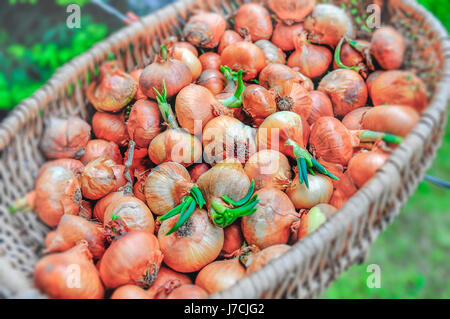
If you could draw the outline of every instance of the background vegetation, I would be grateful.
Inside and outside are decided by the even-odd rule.
[[[422,181],[416,193],[410,200],[394,224],[383,233],[372,247],[368,261],[362,265],[354,266],[332,285],[322,298],[450,298],[450,276],[448,269],[450,262],[450,224],[449,191]],[[8,0],[0,3],[0,119],[20,101],[30,95],[44,83],[58,67],[86,50],[122,26],[122,22],[115,18],[106,14],[87,0]],[[124,13],[130,8],[135,12],[142,15],[163,6],[172,0],[111,0],[108,2]],[[450,161],[446,158],[450,152],[450,129],[448,125],[442,147],[434,164],[429,173],[450,181]],[[435,14],[450,32],[450,2],[446,0],[418,0]],[[66,14],[65,7],[70,3],[76,3],[82,6],[82,28],[70,30],[65,25]],[[382,279],[380,289],[369,289],[366,284],[368,274],[366,270],[369,264],[377,264],[381,267]]]

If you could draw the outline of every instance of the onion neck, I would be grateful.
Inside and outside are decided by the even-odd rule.
[[[403,138],[399,136],[393,135],[388,133],[372,131],[370,130],[355,130],[351,131],[352,134],[356,134],[361,142],[375,142],[379,140],[382,140],[387,143],[392,144],[396,144],[396,145],[400,144],[403,140]]]
[[[167,101],[167,92],[165,82],[163,79],[163,89],[161,93],[155,88],[153,88],[156,94],[156,98],[158,105],[158,107],[165,123],[167,124],[169,128],[174,129],[178,129],[179,127],[178,123],[177,122],[171,106]]]
[[[334,53],[334,60],[336,64],[339,68],[344,69],[352,70],[356,72],[360,73],[365,71],[363,66],[350,66],[352,67],[347,66],[342,62],[341,57],[341,51],[343,43],[345,39],[344,36],[340,41]],[[352,41],[356,42],[357,41],[351,40],[348,41]]]

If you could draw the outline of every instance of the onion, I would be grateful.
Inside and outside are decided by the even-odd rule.
[[[348,171],[352,180],[358,188],[362,188],[375,174],[380,167],[385,163],[389,156],[389,155],[380,151],[370,151],[368,152],[361,152],[355,155],[350,161],[348,167]]]
[[[167,97],[170,98],[174,96],[183,88],[192,82],[193,76],[189,67],[183,62],[168,56],[167,48],[163,45],[160,54],[156,57],[154,62],[146,67],[142,73],[139,80],[139,85],[143,93],[147,96],[153,99],[156,99],[156,95],[154,89],[155,88],[160,92],[162,92],[164,82],[167,92]]]
[[[124,196],[123,192],[113,192],[109,194],[100,199],[96,204],[93,211],[93,214],[96,219],[103,224],[104,220],[104,215],[107,207],[112,203],[117,201]]]
[[[195,46],[188,42],[184,41],[178,41],[178,39],[176,36],[172,36],[163,41],[163,44],[165,44],[174,48],[186,48],[190,50],[197,58],[198,56],[198,52]]]
[[[305,21],[304,25],[305,29],[309,34],[309,39],[314,43],[325,45],[335,48],[341,39],[345,36],[349,38],[354,38],[354,29],[351,20],[344,10],[332,4],[317,4],[312,13]]]
[[[171,268],[176,271],[185,273],[199,270],[217,258],[222,248],[224,238],[222,229],[215,226],[210,222],[207,211],[200,209],[196,209],[189,219],[179,228],[174,232],[169,235],[165,235],[175,224],[178,220],[177,216],[171,218],[163,221],[158,232],[158,238],[164,257],[164,262]]]
[[[103,282],[107,288],[115,288],[127,284],[132,284],[144,287],[149,286],[154,280],[156,276],[163,258],[163,255],[160,250],[157,238],[152,234],[145,231],[140,231],[136,230],[128,233],[114,241],[105,252],[101,260],[100,267],[100,275]]]
[[[206,299],[208,295],[207,294],[203,289],[195,285],[183,285],[181,286],[176,288],[168,295],[167,299]]]
[[[362,67],[366,69],[365,64],[365,60],[363,56],[359,51],[352,47],[349,43],[344,43],[340,49],[340,53],[339,57],[342,64],[349,68],[356,67]],[[369,45],[368,41],[360,40],[357,42],[362,45]],[[339,66],[336,62],[336,58],[335,57],[333,64],[333,68],[338,70]]]
[[[84,148],[89,140],[90,138],[91,127],[84,120],[73,116],[66,119],[51,117],[46,125],[40,144],[40,147],[46,157],[50,159],[73,158],[80,158],[84,153]]]
[[[236,14],[234,28],[237,33],[244,37],[250,36],[251,40],[254,42],[261,40],[267,40],[271,37],[273,30],[272,21],[269,13],[266,8],[261,5],[253,3],[248,3],[241,5]]]
[[[56,160],[48,161],[41,166],[37,174],[36,180],[37,179],[44,173],[47,168],[51,167],[60,166],[64,167],[68,169],[78,178],[82,171],[84,167],[83,163],[81,161],[73,159],[58,159]]]
[[[383,69],[388,70],[394,70],[400,68],[403,63],[405,53],[406,49],[404,41],[402,35],[392,27],[382,27],[377,29],[376,29],[372,36],[370,48],[370,52],[375,58],[378,63]]]
[[[277,244],[279,245],[274,245],[266,248],[262,250],[254,255],[252,255],[247,264],[247,268],[246,273],[249,274],[254,272],[262,268],[271,261],[278,258],[282,255],[288,250],[289,250],[290,246],[285,244]]]
[[[92,256],[88,249],[88,244],[83,241],[76,246],[65,252],[52,254],[44,257],[37,262],[34,272],[34,286],[51,298],[68,299],[98,299],[103,297],[104,291],[98,272],[92,261]],[[78,275],[75,282],[75,275]]]
[[[291,168],[287,157],[283,154],[275,150],[267,150],[261,150],[250,157],[244,168],[245,172],[250,179],[254,180],[256,189],[267,188],[273,187],[284,191],[290,184],[290,180],[292,177]]]
[[[218,71],[220,70],[220,66],[222,65],[221,60],[221,55],[214,52],[206,52],[201,55],[200,54],[199,60],[202,66],[203,71],[207,70],[208,69],[214,69]]]
[[[285,24],[290,25],[296,22],[300,22],[301,21],[312,12],[316,4],[315,0],[271,0],[267,3],[269,7]]]
[[[368,77],[366,80],[366,84],[368,89],[369,94],[369,96],[372,89],[372,85],[375,79],[380,75],[386,71],[382,71],[378,70],[379,71],[372,72]]]
[[[246,162],[250,156],[256,152],[255,130],[232,117],[226,116],[219,116],[208,122],[203,131],[202,140],[204,151],[204,157],[211,165],[226,159],[234,159],[238,160],[242,163]]]
[[[192,182],[194,182],[195,183],[202,174],[206,172],[210,169],[209,165],[208,165],[204,163],[199,163],[201,164],[195,164],[189,172]]]
[[[231,44],[224,49],[221,55],[222,64],[230,67],[234,71],[239,71],[241,68],[243,71],[243,77],[244,81],[248,81],[256,78],[260,72],[266,65],[266,58],[263,51],[259,47],[252,43],[247,41],[240,41]]]
[[[325,47],[309,43],[307,39],[307,33],[304,31],[294,37],[295,51],[290,56],[287,62],[287,65],[292,68],[297,67],[301,73],[310,78],[317,78],[321,76],[327,71],[332,60],[332,55],[329,49]]]
[[[111,295],[110,299],[150,299],[149,295],[148,294],[145,290],[138,286],[134,285],[125,285],[116,289],[112,295]]]
[[[100,139],[95,139],[89,141],[86,145],[85,150],[85,154],[79,160],[85,165],[86,165],[93,160],[99,157],[103,156],[107,156],[117,164],[121,164],[123,161],[123,159],[118,146],[116,143]]]
[[[189,194],[190,190],[195,186],[191,181],[188,171],[180,164],[173,162],[165,162],[154,168],[149,174],[146,180],[144,188],[147,204],[152,212],[157,215],[163,215],[181,203],[182,199]]]
[[[192,284],[192,280],[186,275],[181,273],[176,272],[162,265],[158,272],[156,279],[151,286],[147,291],[149,296],[154,299],[164,299],[168,296],[166,287],[171,287],[175,286],[178,287],[182,285],[187,285]]]
[[[134,196],[144,202],[146,202],[145,191],[145,182],[147,178],[150,171],[151,170],[147,170],[143,171],[136,172],[136,170],[134,174],[136,180],[133,186],[133,192]]]
[[[81,190],[84,197],[90,199],[99,199],[113,191],[115,191],[118,187],[118,182],[117,178],[113,169],[116,165],[112,160],[107,157],[100,157],[88,163],[84,169],[80,179]]]
[[[143,69],[137,69],[130,72],[129,75],[135,79],[136,83],[138,83],[138,87],[136,93],[134,97],[135,100],[144,99],[148,98],[147,97],[142,91],[139,85],[139,79],[143,71]]]
[[[222,36],[220,42],[218,49],[218,54],[222,54],[223,50],[228,46],[236,42],[243,41],[243,38],[236,32],[232,30],[226,30]]]
[[[363,116],[361,122],[363,130],[364,129],[392,134],[403,137],[406,137],[413,128],[420,120],[420,115],[412,108],[408,106],[394,105],[383,105],[374,107],[367,111]]]
[[[177,60],[184,62],[189,68],[191,72],[193,81],[197,80],[200,75],[202,71],[202,64],[195,54],[190,50],[187,48],[177,47],[173,47],[172,50],[172,57]]]
[[[184,38],[188,41],[195,46],[200,47],[209,48],[213,48],[217,47],[221,38],[225,31],[226,27],[226,22],[224,18],[220,15],[216,13],[201,12],[191,17],[188,21],[184,28],[183,33]]]
[[[300,82],[302,79],[299,73],[293,70],[286,65],[280,64],[270,63],[262,70],[259,76],[259,81],[260,85],[261,85],[267,89],[272,89],[279,90],[283,86],[289,81]]]
[[[330,201],[333,191],[333,185],[330,180],[326,177],[321,175],[308,175],[309,185],[309,189],[305,185],[299,183],[297,178],[294,179],[292,187],[287,189],[286,193],[289,197],[294,205],[296,209],[308,209],[318,204],[323,203],[327,203]]]
[[[342,124],[349,130],[358,130],[362,129],[362,123],[361,125],[362,118],[365,113],[373,107],[361,107],[356,109],[355,109],[347,114],[342,120]]]
[[[80,241],[85,240],[88,246],[87,246],[94,258],[99,259],[103,254],[105,250],[105,236],[103,232],[103,228],[99,225],[89,221],[81,217],[65,214],[61,218],[53,237],[46,246],[45,252],[63,252],[77,245]]]
[[[56,230],[52,230],[48,232],[45,238],[45,242],[44,243],[46,248],[48,248],[48,247],[52,241],[56,234]]]
[[[239,224],[235,223],[225,228],[224,229],[224,242],[221,253],[226,255],[227,254],[231,254],[241,248],[243,244],[244,240]]]
[[[318,204],[310,209],[309,212],[302,214],[299,222],[298,231],[298,235],[297,239],[299,240],[305,237],[313,232],[318,228],[338,210],[336,208],[328,204]]]
[[[288,111],[296,113],[302,117],[302,119],[308,119],[311,114],[312,108],[312,101],[308,91],[304,87],[298,83],[290,81],[281,86],[276,93],[275,98],[276,103],[278,110],[283,111]]]
[[[136,101],[133,106],[128,119],[127,126],[128,133],[131,139],[136,142],[137,147],[148,147],[153,138],[159,134],[161,130],[160,122],[161,118],[157,103],[144,99]]]
[[[110,222],[116,219],[120,219],[129,231],[138,230],[146,231],[152,234],[154,233],[155,225],[152,213],[145,203],[137,198],[130,196],[122,196],[121,198],[110,203],[107,207],[104,214],[104,222],[105,227],[110,224]]]
[[[216,95],[223,92],[225,87],[225,82],[226,82],[225,78],[221,72],[215,69],[207,69],[202,72],[197,82],[200,85],[210,90],[213,95]]]
[[[99,69],[99,75],[97,81],[90,84],[87,89],[86,93],[87,97],[92,104],[98,111],[111,112],[119,112],[133,99],[136,94],[138,88],[138,84],[134,78],[120,69],[117,61],[107,61]]]
[[[91,202],[86,200],[82,200],[80,207],[80,209],[78,215],[79,216],[87,220],[93,219],[92,218],[92,216],[93,210]]]
[[[241,226],[246,242],[250,245],[255,245],[261,249],[274,245],[287,243],[291,233],[291,226],[298,218],[294,205],[285,193],[275,188],[263,188],[256,192],[260,201],[255,207],[257,209],[255,213],[242,218]]]
[[[381,74],[372,82],[371,86],[370,95],[375,106],[387,104],[402,105],[406,105],[410,106],[420,113],[428,106],[428,101],[426,88],[422,80],[409,71],[386,71]]]
[[[117,114],[113,114],[101,112],[96,112],[92,119],[92,126],[95,136],[99,139],[108,141],[113,142],[120,146],[124,146],[127,145],[129,137],[128,136],[127,127],[125,123],[123,113]]]
[[[237,281],[245,276],[246,272],[245,268],[241,264],[238,258],[232,258],[234,259],[215,261],[204,267],[198,274],[196,278],[195,284],[200,287],[206,290],[210,294],[221,291],[227,289],[236,283]]]
[[[252,118],[255,126],[259,126],[266,117],[273,113],[277,111],[277,106],[275,102],[274,95],[269,91],[263,87],[258,85],[253,84],[246,87],[243,94],[243,108],[245,112],[249,114]]]
[[[264,53],[265,57],[266,64],[273,63],[285,64],[286,60],[286,56],[285,53],[271,42],[267,40],[260,40],[256,42],[255,41],[255,45],[259,47],[262,51]]]
[[[294,41],[294,37],[300,33],[304,30],[303,23],[291,25],[286,25],[280,22],[276,26],[273,33],[271,41],[275,45],[284,51],[291,51],[295,49]]]
[[[326,94],[320,91],[310,91],[309,95],[312,101],[311,110],[311,114],[307,120],[310,125],[314,124],[320,117],[328,116],[332,117],[334,116],[332,104],[330,100]]]
[[[337,116],[344,116],[351,111],[355,109],[366,105],[368,94],[367,87],[361,76],[355,71],[344,69],[338,69],[330,73],[323,77],[319,85],[318,90],[326,93],[331,100],[333,105],[334,113]]]
[[[353,156],[353,147],[355,143],[350,133],[340,121],[332,117],[322,117],[317,120],[312,129],[310,137],[310,148],[313,154],[318,158],[331,163],[342,164],[344,167]]]

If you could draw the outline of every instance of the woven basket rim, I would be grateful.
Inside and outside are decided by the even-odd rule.
[[[361,202],[368,202],[374,195],[380,184],[394,183],[399,170],[404,163],[395,160],[404,150],[412,151],[417,143],[417,139],[430,134],[432,126],[436,124],[437,117],[447,106],[447,102],[450,96],[450,40],[444,27],[429,11],[413,0],[398,0],[421,14],[437,35],[442,47],[444,59],[444,69],[442,78],[439,83],[427,109],[422,115],[420,121],[414,128],[398,149],[394,151],[382,169],[362,188],[326,223],[315,232],[295,244],[285,253],[259,270],[243,278],[227,290],[211,295],[212,298],[220,297],[225,293],[238,292],[241,286],[253,286],[256,291],[263,291],[269,289],[269,281],[264,279],[265,275],[275,276],[278,282],[288,272],[294,271],[301,264],[302,260],[311,260],[315,251],[314,247],[324,244],[332,240],[333,233],[339,231],[346,231],[351,222],[361,217],[365,212],[357,209]],[[139,21],[120,29],[104,40],[96,44],[86,52],[68,62],[56,70],[53,76],[39,89],[28,98],[23,100],[0,124],[0,151],[4,150],[10,143],[16,133],[30,120],[38,116],[41,108],[54,99],[55,93],[68,88],[80,75],[80,65],[94,65],[104,60],[110,50],[125,38],[132,37],[144,32],[161,21],[161,17],[175,16],[182,10],[187,10],[200,0],[182,0],[166,6],[144,17]]]

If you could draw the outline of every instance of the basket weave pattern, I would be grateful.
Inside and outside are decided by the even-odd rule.
[[[447,118],[447,107],[450,73],[450,43],[445,30],[431,14],[411,0],[398,0],[386,1],[376,0],[384,7],[383,16],[387,12],[389,20],[406,38],[409,49],[407,59],[413,63],[404,67],[416,69],[417,73],[426,83],[432,95],[430,105],[423,115],[420,122],[371,181],[354,196],[326,223],[315,232],[295,245],[285,254],[262,269],[244,278],[228,290],[215,294],[212,298],[308,298],[318,296],[345,270],[353,264],[363,261],[373,241],[393,220],[415,189],[432,162],[441,142]],[[41,256],[45,235],[49,230],[34,213],[20,213],[10,217],[7,209],[10,204],[33,189],[36,173],[45,160],[39,149],[39,142],[46,120],[51,116],[77,115],[85,119],[90,118],[94,109],[88,104],[85,92],[90,80],[95,76],[97,67],[112,53],[126,71],[144,67],[153,60],[162,39],[174,34],[179,36],[185,22],[196,10],[211,10],[230,17],[244,1],[194,0],[182,0],[155,13],[125,28],[60,68],[46,84],[31,97],[23,101],[0,125],[0,297],[36,297],[40,295],[32,288],[32,276],[34,265]],[[333,2],[340,5],[345,4],[348,12],[353,7],[361,13],[371,1],[338,1]],[[359,38],[367,36],[366,31],[357,33]],[[411,34],[423,34],[413,38]]]

